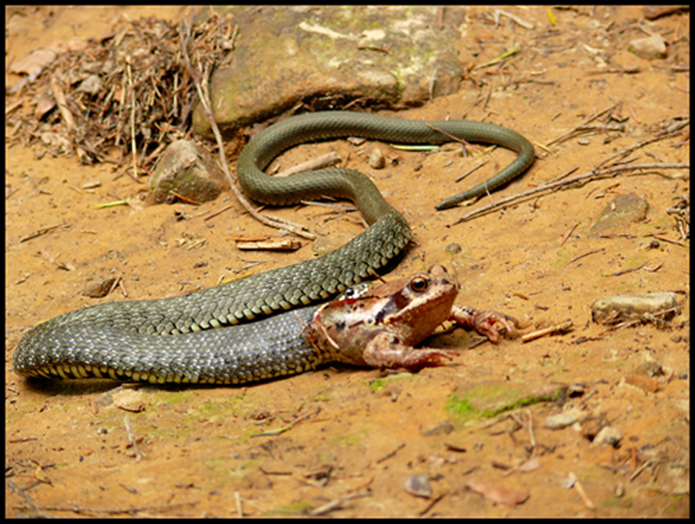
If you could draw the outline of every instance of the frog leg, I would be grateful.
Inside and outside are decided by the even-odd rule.
[[[363,357],[366,364],[372,367],[385,369],[405,368],[409,370],[415,370],[425,367],[443,365],[442,359],[452,360],[453,356],[458,356],[458,352],[425,348],[419,349],[403,344],[395,335],[383,332],[374,337],[367,345],[363,351]]]
[[[484,311],[479,311],[473,308],[466,306],[454,305],[448,318],[460,327],[467,329],[473,329],[480,334],[487,337],[493,343],[498,341],[500,337],[506,334],[510,335],[515,333],[515,328],[519,326],[519,322],[515,318],[505,314],[490,310]],[[496,328],[498,324],[501,325],[501,329]]]

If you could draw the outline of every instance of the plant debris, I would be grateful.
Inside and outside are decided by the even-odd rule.
[[[28,74],[6,97],[7,141],[11,146],[17,143],[37,148],[39,158],[46,154],[71,156],[76,154],[84,164],[108,162],[121,166],[132,155],[137,157],[134,165],[148,172],[166,146],[175,140],[189,136],[191,115],[198,98],[193,82],[183,60],[182,45],[177,26],[165,20],[150,17],[137,20],[123,20],[110,35],[96,39],[89,39],[81,45],[62,45],[55,49],[36,50],[13,65],[12,71]],[[220,63],[226,52],[233,49],[236,30],[228,18],[212,14],[207,20],[192,26],[188,52],[195,70],[200,71]],[[131,173],[136,178],[141,173]]]

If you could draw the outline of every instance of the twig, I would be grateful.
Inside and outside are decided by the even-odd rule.
[[[582,254],[570,260],[567,264],[568,266],[581,259],[587,256],[605,251],[605,248],[599,248]]]
[[[687,246],[683,243],[677,240],[673,239],[671,239],[662,235],[656,234],[654,234],[650,235],[654,238],[683,247]]]
[[[496,203],[487,205],[460,218],[450,225],[453,226],[489,212],[495,209],[500,209],[508,207],[514,202],[525,199],[537,194],[548,191],[554,191],[564,187],[579,183],[584,184],[593,180],[599,180],[613,177],[623,172],[638,170],[653,169],[690,169],[690,163],[651,163],[649,164],[643,164],[612,166],[601,170],[595,170],[573,177],[540,186],[531,190],[499,200]]]
[[[432,129],[446,136],[452,140],[453,141],[458,142],[466,146],[470,146],[471,144],[466,141],[465,140],[448,133],[430,123],[426,122],[425,123],[426,125]]]
[[[567,232],[563,237],[560,242],[560,246],[563,246],[568,239],[569,239],[571,235],[581,223],[582,222],[576,222]]]
[[[295,173],[314,170],[330,166],[341,162],[340,156],[335,152],[331,152],[326,154],[305,162],[298,164],[276,174],[275,177],[284,177]]]
[[[471,174],[485,165],[490,161],[488,160],[487,160],[470,169],[455,179],[455,183],[457,183],[463,180]]]
[[[577,129],[588,124],[594,120],[615,109],[618,104],[616,103],[598,113],[595,113],[580,124],[571,130],[564,134],[552,140],[545,145],[548,146],[559,142],[569,137],[578,130]]]
[[[72,131],[76,126],[74,119],[67,105],[67,101],[64,92],[54,77],[51,81],[51,87],[62,117],[65,121],[68,131]]]
[[[569,320],[562,323],[551,326],[522,336],[521,338],[522,342],[526,343],[541,337],[557,333],[564,333],[572,329],[573,325],[572,321]]]
[[[384,456],[376,460],[376,464],[379,464],[383,462],[396,455],[399,450],[403,449],[406,445],[406,443],[401,443],[400,445],[395,448],[395,449],[388,453]]]
[[[38,516],[45,517],[49,515],[39,507],[38,507],[31,497],[23,490],[17,486],[12,480],[8,480],[7,484],[9,488],[24,499],[28,505],[36,514]]]
[[[357,493],[338,498],[333,500],[310,511],[309,514],[311,516],[317,516],[324,515],[329,512],[340,507],[346,501],[358,498],[369,497],[373,495],[370,493]]]
[[[617,158],[622,158],[626,156],[630,153],[640,148],[652,143],[669,138],[678,134],[682,128],[691,123],[689,118],[680,122],[663,132],[658,134],[655,136],[633,145],[626,149],[609,157],[597,165],[595,169],[597,169],[611,161]]]
[[[133,449],[135,454],[136,460],[138,462],[146,456],[142,453],[137,444],[132,427],[131,421],[129,416],[127,413],[124,417],[124,424],[127,436],[128,443]]]
[[[382,47],[371,45],[358,45],[357,49],[360,50],[373,50],[382,52],[387,54],[390,55],[392,54],[390,50],[391,46],[391,44],[389,44],[384,47]]]
[[[45,234],[55,229],[62,228],[67,228],[72,225],[66,223],[62,223],[54,226],[49,226],[35,231],[30,233],[24,237],[20,238],[20,243],[22,243],[32,239],[36,238]]]
[[[237,512],[237,516],[242,519],[244,515],[243,512],[242,505],[241,496],[239,491],[235,491],[234,496],[235,494],[235,500]]]
[[[526,21],[508,12],[497,9],[495,9],[495,13],[500,16],[505,16],[523,28],[529,30],[533,29],[535,26],[535,24]]]
[[[134,515],[139,512],[148,511],[162,512],[168,510],[189,506],[193,506],[199,503],[198,500],[193,502],[187,502],[172,504],[167,504],[156,506],[144,506],[134,507],[105,509],[97,508],[89,508],[78,506],[43,506],[43,509],[52,511],[65,512],[70,512],[80,514],[103,514],[110,515],[123,514]]]
[[[128,85],[130,89],[130,95],[131,116],[130,120],[131,140],[131,149],[133,160],[133,175],[137,181],[138,176],[137,163],[137,149],[135,131],[135,92],[133,88],[132,75],[130,61],[126,58],[126,65],[128,81]]]

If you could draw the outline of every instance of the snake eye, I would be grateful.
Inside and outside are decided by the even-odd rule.
[[[409,286],[412,291],[417,293],[421,293],[425,291],[428,287],[428,280],[422,277],[415,277],[410,281]]]

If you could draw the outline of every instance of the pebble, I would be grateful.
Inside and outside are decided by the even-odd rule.
[[[667,49],[666,44],[662,37],[658,35],[653,35],[649,37],[632,40],[628,45],[628,51],[641,58],[649,60],[666,58],[667,54]]]
[[[615,428],[610,426],[606,426],[597,434],[594,440],[594,443],[603,444],[607,444],[616,447],[622,439],[622,436],[619,430]]]
[[[561,429],[565,427],[569,426],[577,422],[578,418],[576,414],[567,412],[547,417],[544,424],[546,428],[551,429]]]
[[[383,154],[379,148],[374,148],[371,153],[369,157],[369,164],[371,168],[376,169],[381,169],[385,167],[386,162],[385,158]]]
[[[430,498],[432,495],[432,490],[429,481],[429,477],[425,474],[407,477],[404,482],[404,486],[407,492],[413,495],[424,498]]]

